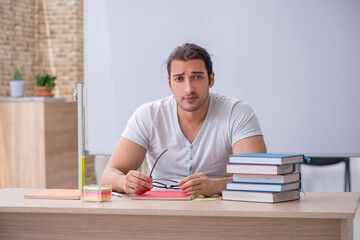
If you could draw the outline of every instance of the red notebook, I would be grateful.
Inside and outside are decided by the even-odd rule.
[[[134,200],[191,200],[195,197],[192,195],[183,194],[181,191],[148,191],[148,192],[141,194],[136,195],[131,198]]]

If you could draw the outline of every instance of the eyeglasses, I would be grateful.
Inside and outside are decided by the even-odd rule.
[[[180,189],[180,188],[176,181],[167,179],[156,179],[152,181],[152,184],[154,187],[168,189]]]
[[[173,180],[163,179],[156,179],[152,181],[153,186],[158,187],[156,188],[174,189],[180,189],[180,188],[177,184],[177,182]],[[159,156],[156,160],[150,172],[149,177],[153,176],[152,175],[153,169],[154,171],[155,166],[160,158],[168,149],[165,149]]]
[[[149,177],[153,176],[152,175],[153,169],[154,171],[155,166],[160,158],[168,149],[165,149],[159,156],[156,160],[150,172]]]

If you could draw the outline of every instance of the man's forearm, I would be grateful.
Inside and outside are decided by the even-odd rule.
[[[124,179],[125,175],[119,170],[114,168],[107,168],[109,169],[105,169],[104,173],[103,173],[101,181],[101,185],[110,185],[112,186],[112,190],[118,192],[124,192],[124,187],[123,189],[124,183]]]

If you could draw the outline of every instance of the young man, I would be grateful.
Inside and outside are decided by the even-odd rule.
[[[237,154],[255,152],[266,152],[266,148],[257,118],[250,106],[243,102],[223,95],[209,93],[209,89],[214,85],[214,74],[212,70],[212,61],[206,50],[194,44],[187,43],[178,47],[172,52],[167,61],[168,79],[168,84],[173,95],[153,102],[147,103],[139,107],[130,119],[122,136],[116,146],[102,177],[102,184],[111,184],[115,191],[130,193],[143,193],[153,188],[152,179],[166,179],[175,180],[183,193],[208,196],[221,193],[227,182],[232,180],[232,176],[226,173],[226,165],[229,154]],[[137,171],[146,156],[150,169],[154,166],[156,159],[161,156],[155,166],[151,177]]]

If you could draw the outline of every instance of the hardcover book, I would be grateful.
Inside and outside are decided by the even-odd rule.
[[[233,181],[236,182],[247,182],[268,183],[288,183],[293,182],[300,181],[300,173],[296,172],[295,173],[283,174],[279,175],[269,174],[233,174]]]
[[[286,191],[282,192],[259,192],[237,191],[233,191],[226,190],[222,191],[222,198],[223,200],[244,201],[256,202],[271,203],[275,203],[289,201],[296,200],[300,199],[300,194],[299,190]]]
[[[273,164],[277,165],[290,164],[299,163],[303,162],[304,159],[304,155],[298,155],[282,154],[260,153],[247,153],[249,154],[229,155],[229,163],[251,164]]]
[[[250,183],[232,182],[228,182],[226,186],[226,190],[230,190],[249,191],[255,191],[276,192],[280,192],[284,191],[295,190],[300,188],[300,182],[289,183],[285,184],[262,183]]]
[[[227,164],[226,169],[227,169],[227,173],[234,173],[255,174],[283,174],[290,173],[294,172],[294,164],[280,165],[265,165],[245,164]]]

